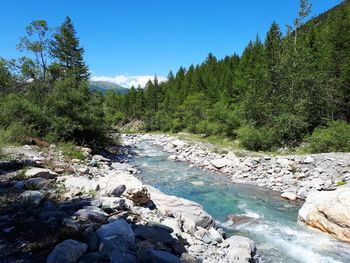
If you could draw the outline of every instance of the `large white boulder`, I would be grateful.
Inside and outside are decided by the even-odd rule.
[[[200,226],[208,229],[215,224],[214,220],[208,213],[203,210],[202,206],[195,202],[184,199],[179,197],[166,195],[159,190],[151,186],[146,185],[147,188],[151,196],[151,199],[160,211],[166,214],[170,214],[177,215],[183,218],[186,218],[185,222],[194,222],[195,226]]]
[[[299,211],[298,219],[310,227],[315,228],[334,236],[339,239],[345,241],[350,242],[350,187],[345,186],[333,191],[316,191],[309,194],[304,204]]]

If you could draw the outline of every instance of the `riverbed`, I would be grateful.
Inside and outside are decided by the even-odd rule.
[[[297,222],[297,216],[301,203],[282,200],[279,195],[269,190],[254,186],[236,184],[223,175],[213,172],[207,172],[195,167],[191,167],[189,163],[170,161],[166,159],[170,154],[147,141],[143,141],[134,148],[136,154],[131,160],[131,164],[137,167],[140,171],[139,178],[146,184],[153,185],[165,193],[185,198],[197,202],[203,206],[206,211],[212,215],[225,230],[228,235],[237,234],[249,237],[256,242],[259,254],[262,262],[350,262],[350,245],[336,240],[326,235],[309,229]],[[228,216],[234,214],[246,219],[241,222],[233,225]]]

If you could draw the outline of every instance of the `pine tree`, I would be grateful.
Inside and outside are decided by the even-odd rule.
[[[89,73],[83,57],[84,53],[84,49],[80,45],[78,37],[76,35],[76,31],[72,22],[70,18],[68,16],[58,30],[54,35],[54,39],[50,42],[50,53],[53,58],[58,60],[58,62],[62,69],[64,74],[72,74],[79,80],[87,80],[89,77]]]
[[[279,25],[275,22],[273,22],[267,34],[265,42],[266,54],[267,62],[268,66],[269,80],[269,89],[271,103],[273,107],[273,113],[277,115],[277,104],[281,95],[279,90],[280,88],[282,75],[281,77],[281,66],[282,44],[282,34],[280,30]]]

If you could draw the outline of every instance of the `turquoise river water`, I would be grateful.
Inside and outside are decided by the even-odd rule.
[[[257,243],[258,252],[262,262],[273,262],[294,263],[298,262],[319,263],[350,262],[350,245],[336,240],[326,235],[309,229],[297,222],[297,215],[301,204],[289,202],[282,199],[275,192],[258,187],[232,183],[226,176],[216,173],[206,172],[198,168],[191,167],[189,163],[168,161],[167,158],[170,154],[163,151],[158,147],[146,141],[141,143],[135,148],[136,154],[130,162],[141,170],[139,177],[145,184],[153,185],[165,193],[188,199],[197,202],[218,221],[229,235],[236,234],[249,237]],[[252,219],[247,222],[233,226],[226,219],[229,214],[242,215]]]

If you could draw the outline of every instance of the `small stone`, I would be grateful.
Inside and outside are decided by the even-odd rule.
[[[131,200],[137,205],[144,205],[148,203],[151,199],[150,200],[150,195],[146,187],[141,187],[143,188],[136,188],[128,189],[126,193],[126,197]]]
[[[120,197],[125,191],[126,190],[126,186],[124,185],[120,185],[118,186],[112,190],[111,195],[116,197]]]
[[[304,160],[303,162],[306,164],[309,164],[314,162],[314,160],[311,156],[307,156]]]
[[[289,192],[285,192],[281,194],[281,197],[285,199],[292,200],[290,201],[295,201],[297,199],[297,195],[295,193]]]
[[[98,223],[105,223],[107,220],[108,216],[109,215],[101,210],[84,209],[80,209],[73,215],[77,217],[77,219],[84,221],[92,221]]]

